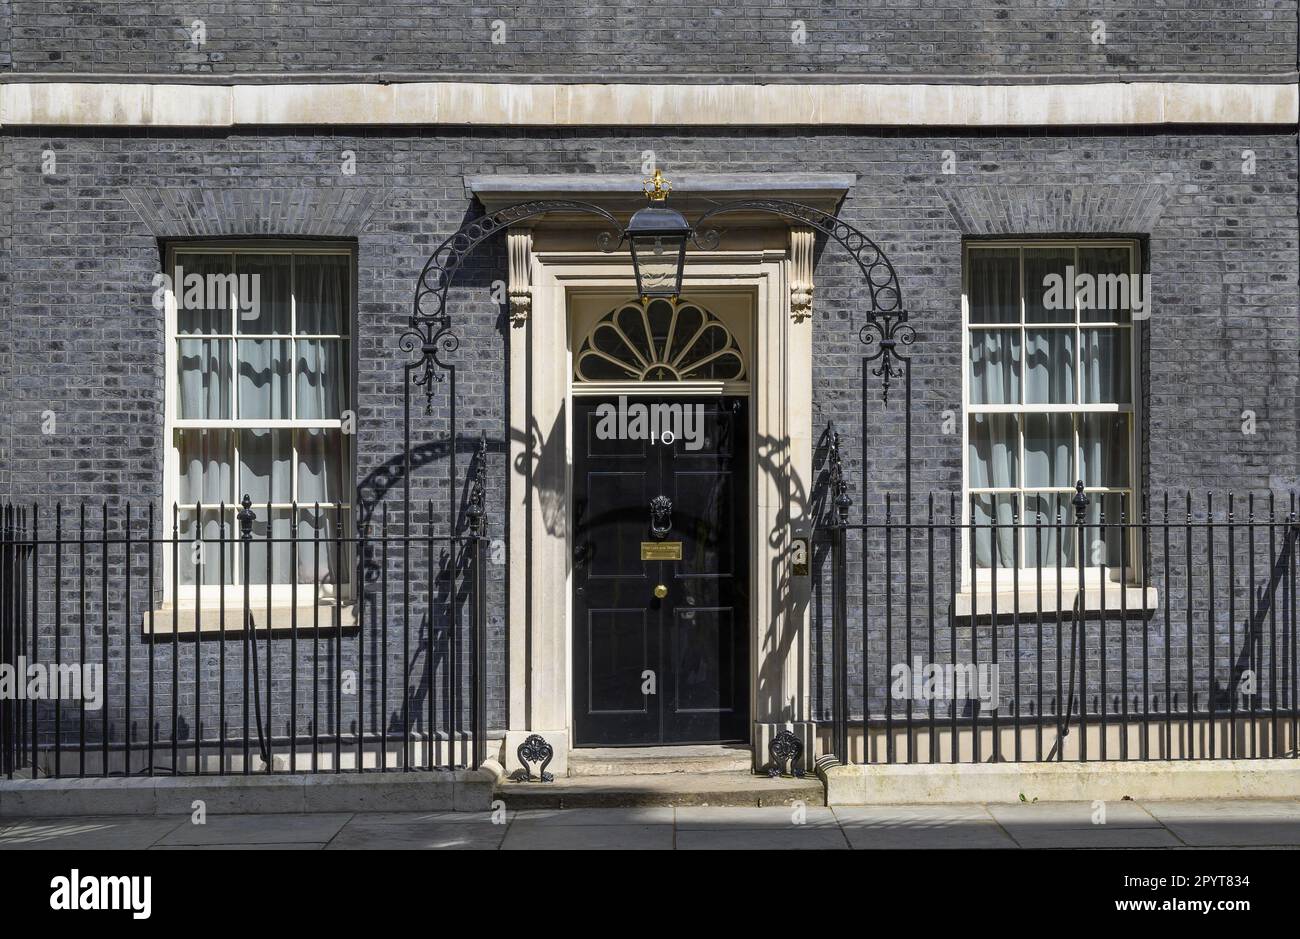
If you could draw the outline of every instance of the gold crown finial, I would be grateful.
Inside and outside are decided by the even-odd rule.
[[[661,170],[656,168],[652,177],[643,180],[643,190],[650,201],[655,202],[664,202],[667,198],[672,189],[671,182],[664,177]]]

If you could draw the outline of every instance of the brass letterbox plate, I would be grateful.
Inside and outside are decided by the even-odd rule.
[[[663,542],[641,542],[641,560],[682,560],[682,541],[665,541]]]

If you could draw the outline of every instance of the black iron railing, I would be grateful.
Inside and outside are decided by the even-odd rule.
[[[283,517],[295,521],[289,528],[265,523],[277,512],[270,506],[194,506],[189,519],[211,518],[203,531],[184,526],[185,510],[174,506],[164,528],[151,507],[141,512],[126,505],[50,509],[4,507],[0,547],[0,750],[0,770],[9,777],[429,770],[480,766],[486,756],[486,552],[480,484],[475,483],[461,532],[449,535],[432,511],[390,519],[387,510],[351,526],[344,510],[293,506]]]
[[[1027,510],[1016,495],[990,513],[988,500],[930,497],[914,505],[885,496],[859,524],[849,522],[850,505],[834,451],[829,466],[831,510],[816,540],[818,566],[813,586],[814,696],[827,729],[822,746],[846,763],[1295,758],[1300,727],[1297,631],[1297,505],[1295,496],[1158,498],[1134,511],[1128,496],[1063,492],[1052,515]]]

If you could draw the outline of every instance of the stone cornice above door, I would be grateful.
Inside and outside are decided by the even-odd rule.
[[[725,202],[760,199],[795,201],[833,215],[846,194],[858,181],[855,173],[747,173],[743,174],[675,173],[668,169],[673,187],[670,204],[690,218]],[[617,215],[627,214],[645,205],[642,176],[629,174],[525,174],[521,175],[473,175],[464,177],[465,189],[480,201],[489,213],[521,202],[556,199],[574,200],[595,204]],[[531,225],[572,221],[557,213]],[[746,220],[744,216],[728,216],[729,226]],[[767,216],[748,220],[788,224]]]

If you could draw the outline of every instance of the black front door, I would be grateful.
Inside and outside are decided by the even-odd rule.
[[[745,398],[732,397],[577,398],[574,407],[574,643],[575,741],[578,746],[737,742],[749,741],[748,418]],[[665,442],[660,430],[677,420],[676,439]],[[675,412],[654,408],[674,405],[683,409]]]

